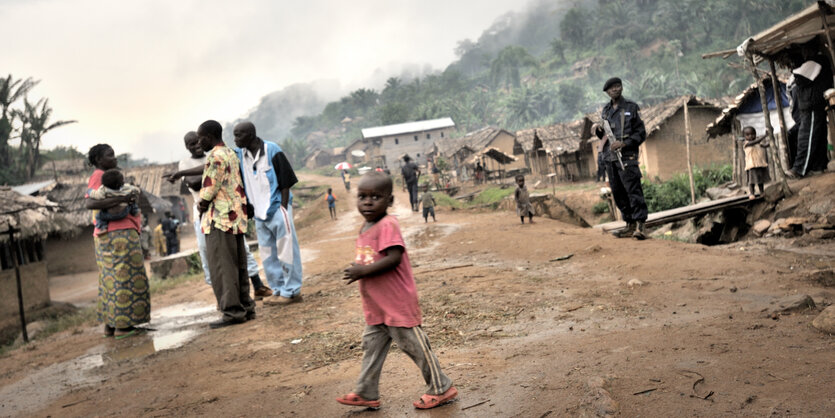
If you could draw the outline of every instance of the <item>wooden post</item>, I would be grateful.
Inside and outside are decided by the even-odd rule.
[[[824,30],[824,37],[826,41],[828,54],[830,59],[831,69],[833,69],[833,80],[835,83],[835,49],[833,49],[833,42],[825,11],[821,9],[819,4],[819,12]]]
[[[824,30],[824,37],[826,41],[826,44],[831,66],[830,67],[833,71],[833,82],[835,82],[835,46],[833,46],[833,41],[827,19],[827,16],[824,10],[819,6],[819,12]],[[835,138],[832,134],[833,128],[835,121],[830,117],[828,121],[829,132],[827,144],[828,152],[829,156],[835,156]]]
[[[8,225],[8,230],[2,233],[9,235],[9,243],[11,251],[12,264],[15,270],[17,290],[17,296],[19,308],[19,315],[21,323],[22,334],[24,342],[29,343],[28,333],[26,327],[25,312],[22,291],[20,272],[18,261],[19,252],[17,244],[14,238],[14,234],[21,231],[20,230],[12,227],[10,221]]]
[[[691,155],[691,138],[690,129],[689,106],[687,102],[685,102],[684,107],[685,131],[686,152],[687,164],[691,197],[691,204],[695,204],[695,185],[693,175],[693,171]],[[689,97],[688,100],[689,103]]]
[[[732,133],[731,131],[733,145],[732,148],[732,160],[733,172],[732,177],[734,181],[740,186],[744,186],[741,182],[741,177],[739,174],[739,149],[738,132],[735,117],[731,122],[732,126]]]
[[[788,159],[788,144],[787,139],[788,131],[785,120],[784,114],[784,110],[782,102],[782,92],[779,81],[776,74],[776,68],[773,60],[769,58],[769,62],[771,73],[771,80],[778,116],[778,120],[780,127],[780,138],[776,142],[779,157],[784,166],[788,166],[792,163]]]
[[[766,99],[765,90],[761,79],[758,75],[752,54],[746,54],[748,66],[757,84],[763,113],[765,126],[770,143],[774,143],[773,129],[771,123]],[[793,194],[788,185],[782,163],[779,158],[776,158],[776,151],[771,147],[767,148],[770,160],[775,163],[775,180],[780,182],[784,195],[789,196]]]

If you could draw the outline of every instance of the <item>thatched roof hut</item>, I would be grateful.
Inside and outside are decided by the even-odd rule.
[[[577,152],[582,147],[583,141],[581,138],[582,128],[587,124],[592,124],[584,119],[565,123],[556,124],[538,128],[533,128],[522,130],[517,132],[517,139],[527,153],[541,148],[545,149],[548,153],[559,154]]]
[[[60,206],[44,197],[40,197],[22,195],[6,187],[0,187],[0,200],[4,203],[0,209],[0,232],[6,232],[9,226],[21,230],[15,237],[21,239],[44,239],[52,233],[70,232],[73,228],[73,224],[60,212]],[[9,235],[0,235],[0,242],[8,242]]]

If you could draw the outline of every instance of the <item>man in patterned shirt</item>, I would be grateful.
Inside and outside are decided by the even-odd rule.
[[[222,126],[214,120],[208,120],[200,125],[197,132],[200,145],[207,154],[199,197],[198,210],[201,215],[201,228],[205,235],[213,290],[220,310],[224,314],[221,319],[209,324],[213,329],[242,323],[255,318],[255,303],[250,297],[249,292],[244,235],[247,229],[246,197],[239,169],[239,161],[235,153],[222,142]]]

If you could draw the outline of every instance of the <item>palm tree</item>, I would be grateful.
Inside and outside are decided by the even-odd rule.
[[[24,109],[20,110],[16,109],[12,111],[22,122],[21,132],[20,136],[21,142],[21,149],[23,168],[21,171],[26,179],[32,178],[40,165],[40,156],[39,149],[43,135],[56,128],[69,124],[78,122],[74,120],[66,121],[59,121],[50,123],[50,119],[53,109],[48,106],[48,99],[43,98],[34,104],[30,103],[28,99],[24,97]]]
[[[367,111],[370,108],[377,104],[377,102],[379,95],[375,90],[362,88],[357,90],[350,93],[351,100],[354,106],[358,107],[363,112]]]
[[[11,136],[12,128],[13,114],[11,114],[11,105],[24,96],[40,82],[30,78],[14,80],[10,73],[6,78],[0,79],[0,164],[8,168],[11,162],[9,146],[8,142]]]
[[[502,84],[516,87],[520,87],[520,68],[537,65],[537,61],[534,57],[530,55],[524,47],[511,45],[501,50],[495,60],[491,63],[490,76],[491,80],[494,85]]]

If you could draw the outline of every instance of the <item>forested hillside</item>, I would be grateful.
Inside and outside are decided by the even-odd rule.
[[[298,159],[316,147],[340,146],[360,137],[360,129],[372,126],[451,116],[462,133],[491,124],[513,130],[572,120],[594,109],[606,99],[600,88],[606,78],[619,75],[624,81],[625,95],[643,105],[653,104],[670,97],[688,93],[713,98],[736,94],[751,81],[750,75],[720,59],[702,60],[701,54],[735,47],[745,36],[753,35],[809,5],[811,0],[605,0],[569,3],[563,0],[536,0],[524,13],[509,13],[499,18],[476,40],[462,39],[455,50],[458,59],[442,71],[421,77],[390,77],[381,89],[362,88],[325,105],[321,112],[294,117],[290,130],[267,127],[282,143],[290,154]],[[276,107],[266,98],[247,118],[254,121],[275,119]]]

